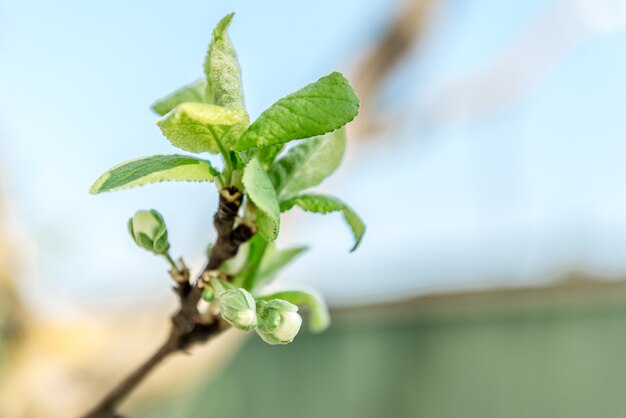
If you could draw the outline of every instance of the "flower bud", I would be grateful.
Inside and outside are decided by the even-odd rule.
[[[260,337],[266,342],[273,345],[290,343],[299,332],[302,322],[301,316],[297,312],[299,307],[284,300],[279,299],[275,299],[268,302],[263,301],[259,301],[257,305],[257,314],[258,322],[256,330]]]
[[[244,289],[238,288],[228,290],[221,294],[220,299],[220,310],[223,319],[236,328],[247,332],[253,330],[257,324],[256,315],[256,304],[254,299],[250,293]]]
[[[141,210],[136,212],[132,218],[128,222],[129,233],[137,245],[156,254],[162,255],[167,253],[169,249],[168,235],[166,225],[161,215],[155,210]]]

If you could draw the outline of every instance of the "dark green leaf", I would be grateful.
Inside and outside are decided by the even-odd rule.
[[[279,100],[273,105],[262,113],[258,118],[239,139],[233,149],[239,151],[281,144],[297,139],[301,139],[321,135],[336,130],[352,120],[358,114],[359,100],[351,86],[342,74],[335,72]]]

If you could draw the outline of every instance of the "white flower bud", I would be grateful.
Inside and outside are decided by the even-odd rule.
[[[237,288],[228,290],[221,294],[220,299],[220,311],[223,319],[234,327],[247,332],[253,330],[257,324],[256,311],[256,304],[254,299],[250,293],[244,289]]]
[[[273,345],[280,344],[287,344],[291,342],[299,332],[302,322],[301,316],[297,313],[298,307],[284,300],[279,299],[275,299],[269,302],[261,301],[257,302],[257,320],[258,322],[256,331],[263,340],[268,343]]]
[[[161,215],[155,210],[141,210],[136,212],[132,218],[128,222],[129,233],[137,245],[156,254],[166,254],[169,249],[168,235],[166,225]]]

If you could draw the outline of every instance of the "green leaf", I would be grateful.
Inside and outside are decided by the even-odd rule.
[[[273,279],[278,272],[298,256],[309,248],[302,246],[281,250],[277,250],[274,245],[270,245],[266,250],[264,255],[258,268],[254,284],[254,288],[258,288],[272,279]]]
[[[197,81],[194,83],[186,86],[155,102],[151,107],[153,111],[162,116],[169,112],[180,104],[188,102],[195,103],[210,103],[205,101],[206,80],[202,79]]]
[[[235,259],[237,259],[236,264],[230,260],[224,264],[229,270],[225,270],[226,273],[235,276],[231,282],[238,287],[241,287],[252,292],[260,288],[274,277],[279,271],[307,249],[307,247],[297,247],[281,250],[277,250],[275,244],[267,241],[257,233],[250,241],[241,247]]]
[[[300,291],[284,291],[270,295],[261,297],[259,299],[268,301],[276,299],[285,300],[295,305],[301,306],[305,306],[309,309],[310,315],[310,320],[309,327],[312,332],[317,333],[324,331],[330,326],[330,317],[327,306],[321,297],[311,293]]]
[[[233,284],[251,291],[255,286],[257,274],[266,250],[270,246],[274,244],[267,242],[260,234],[255,234],[249,242],[242,248],[240,248],[240,253],[243,249],[246,252],[244,265],[233,279]]]
[[[206,92],[206,96],[212,103],[229,108],[238,108],[242,109],[245,107],[241,79],[241,71],[236,52],[229,38],[227,30],[235,13],[231,13],[223,18],[217,25],[213,32],[213,38],[209,46],[205,60],[204,67],[207,81]]]
[[[297,139],[301,139],[321,135],[334,131],[354,119],[358,112],[359,106],[359,100],[351,86],[342,74],[335,72],[279,100],[261,114],[258,118],[239,139],[233,149],[239,151],[284,143]]]
[[[155,155],[124,162],[110,169],[99,177],[90,189],[90,193],[95,194],[103,192],[129,188],[146,184],[164,181],[211,181],[218,173],[208,161],[189,156],[179,155]]]
[[[306,211],[311,212],[324,214],[337,211],[341,211],[345,220],[349,225],[353,233],[355,239],[355,243],[351,251],[356,250],[360,243],[364,234],[366,227],[361,219],[350,207],[340,200],[332,196],[313,194],[303,194],[280,203],[281,212],[288,211],[296,205]]]
[[[302,191],[319,184],[336,170],[340,163],[344,154],[346,141],[344,127],[328,134],[305,140],[290,149],[288,153],[273,164],[268,173],[278,194],[279,200],[283,200],[291,197]]]
[[[280,211],[276,193],[270,179],[256,158],[252,158],[247,164],[244,169],[244,173],[242,179],[245,191],[250,199],[257,208],[256,216],[256,220],[259,232],[266,240],[271,241],[275,240],[278,235],[280,220]]]
[[[239,152],[236,152],[237,158],[242,166],[255,157],[259,160],[263,169],[267,171],[270,167],[276,156],[281,152],[285,145],[282,144],[277,146],[271,146],[260,148],[257,150],[251,150]]]
[[[256,155],[262,165],[266,170],[270,168],[275,159],[285,147],[283,143],[279,145],[269,146],[260,148],[256,150]],[[252,150],[247,152],[253,152]]]
[[[175,146],[184,150],[196,153],[207,151],[214,154],[219,153],[221,148],[225,151],[230,148],[238,136],[235,132],[240,132],[248,122],[248,117],[246,111],[239,109],[229,109],[221,106],[199,103],[182,103],[157,122],[163,133],[171,142]]]

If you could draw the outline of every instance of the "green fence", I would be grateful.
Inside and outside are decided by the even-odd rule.
[[[395,306],[338,313],[333,328],[321,336],[301,335],[292,345],[272,348],[252,338],[229,366],[209,382],[183,398],[153,403],[142,417],[297,418],[344,417],[373,418],[394,417],[462,418],[517,417],[529,418],[624,417],[626,412],[626,288],[621,284],[615,285],[532,290],[435,297]]]

